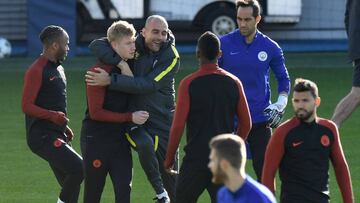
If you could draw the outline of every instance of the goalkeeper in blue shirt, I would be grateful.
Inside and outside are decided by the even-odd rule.
[[[275,128],[279,125],[287,103],[290,86],[290,81],[287,69],[286,69],[282,50],[277,43],[259,31],[257,26],[261,19],[261,8],[257,0],[236,0],[238,29],[224,36],[220,39],[221,43],[222,56],[219,60],[219,66],[238,77],[243,84],[249,107],[253,125],[247,140],[253,160],[253,167],[256,173],[258,180],[261,180],[261,175],[266,147],[271,136],[271,128]],[[271,102],[270,77],[270,69],[272,70],[276,78],[278,85],[278,100],[274,103]]]

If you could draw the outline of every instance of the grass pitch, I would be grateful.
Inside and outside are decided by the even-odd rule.
[[[12,58],[0,60],[0,114],[1,118],[0,129],[1,146],[0,151],[1,160],[0,169],[0,203],[18,203],[22,202],[33,203],[40,203],[55,202],[58,196],[59,187],[47,163],[35,155],[31,153],[26,144],[25,137],[24,117],[20,107],[24,73],[27,67],[32,63],[33,59],[25,58]],[[352,70],[350,65],[346,61],[346,53],[293,53],[285,54],[292,84],[295,78],[300,77],[313,80],[318,84],[322,103],[318,110],[318,115],[330,119],[337,102],[350,91]],[[84,75],[87,68],[94,63],[94,59],[90,57],[75,57],[67,60],[64,64],[66,70],[68,85],[68,105],[70,124],[76,135],[73,145],[76,151],[80,152],[79,141],[81,124],[86,106]],[[353,188],[356,199],[360,199],[360,151],[357,145],[360,130],[359,109],[343,124],[340,130],[342,145],[351,171]],[[134,152],[134,172],[132,198],[133,203],[145,203],[152,202],[154,194],[140,166]],[[194,55],[181,55],[181,69],[176,78],[177,85],[183,77],[197,69],[198,65]],[[332,169],[330,173],[331,202],[343,202]],[[102,196],[102,203],[114,202],[112,185],[108,180]],[[206,191],[197,202],[204,203],[210,202]],[[286,110],[285,118],[292,117],[292,110],[290,102]],[[247,172],[254,177],[251,167],[251,160],[247,165]],[[276,83],[272,77],[273,92],[276,92]],[[82,203],[82,193],[78,201]]]

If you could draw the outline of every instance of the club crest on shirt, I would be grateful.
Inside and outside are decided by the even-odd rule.
[[[328,136],[325,134],[323,135],[322,135],[320,140],[321,144],[325,147],[328,147],[330,145],[330,141]]]
[[[266,52],[264,51],[260,51],[258,54],[258,59],[261,61],[266,61],[268,56]]]
[[[100,168],[102,164],[101,160],[97,159],[93,160],[93,164],[92,162],[94,168]]]

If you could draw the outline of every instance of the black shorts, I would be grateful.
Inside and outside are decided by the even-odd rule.
[[[50,129],[38,127],[37,128],[33,127],[30,132],[27,136],[27,143],[30,148],[34,153],[48,162],[56,177],[61,187],[59,198],[66,202],[73,203],[78,202],[78,198],[80,190],[80,185],[83,179],[83,161],[80,155],[73,150],[69,144],[64,141],[66,138],[63,132]]]
[[[360,87],[360,59],[358,59],[353,62],[354,64],[353,81],[353,87]]]
[[[196,203],[198,199],[205,189],[206,189],[210,197],[212,203],[216,203],[216,198],[217,192],[222,185],[212,183],[212,174],[210,170],[207,166],[207,164],[205,164],[201,161],[197,162],[184,160],[181,166],[180,172],[176,184],[176,203]]]
[[[81,148],[84,159],[84,170],[85,174],[84,193],[84,202],[89,203],[96,203],[100,202],[101,197],[106,180],[108,173],[112,182],[115,195],[115,203],[130,203],[130,198],[132,174],[132,159],[130,146],[125,139],[122,139],[117,141],[105,140],[89,136],[86,141],[81,142]]]

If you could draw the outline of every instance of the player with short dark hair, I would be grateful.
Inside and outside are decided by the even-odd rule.
[[[48,162],[56,177],[61,187],[61,191],[57,203],[75,203],[77,202],[80,189],[80,185],[83,179],[83,171],[82,158],[71,147],[68,143],[73,139],[74,134],[67,124],[69,120],[67,117],[66,102],[66,80],[63,66],[60,64],[64,61],[69,50],[69,37],[66,31],[59,26],[51,25],[44,28],[41,32],[39,37],[43,45],[43,50],[40,57],[30,66],[26,72],[22,100],[22,111],[25,113],[27,141],[28,145],[33,152]]]
[[[262,183],[268,187],[273,192],[275,192],[275,175],[278,168],[281,182],[281,192],[280,201],[283,203],[304,203],[309,202],[328,203],[330,199],[329,192],[329,158],[333,165],[336,177],[343,199],[344,203],[354,203],[350,174],[348,166],[343,152],[337,127],[332,121],[318,117],[316,112],[317,108],[320,104],[317,85],[312,81],[299,78],[295,80],[292,102],[295,116],[278,127],[271,138],[268,146],[266,152],[262,178]]]
[[[142,111],[128,112],[129,100],[129,95],[122,92],[111,90],[105,87],[87,85],[87,108],[81,134],[81,147],[84,160],[85,176],[84,203],[100,203],[101,195],[106,181],[106,177],[109,173],[114,189],[116,203],[130,203],[130,197],[132,174],[132,165],[131,148],[125,137],[125,129],[126,123],[131,122],[138,124],[143,124],[149,116],[148,112]],[[122,66],[125,66],[134,61],[128,60],[133,58],[135,53],[135,30],[132,24],[125,21],[116,21],[108,28],[107,37],[111,45],[115,51],[122,59]],[[89,71],[96,71],[95,68],[100,68],[109,73],[113,73],[124,74],[122,70],[115,66],[99,62],[91,67]]]
[[[196,54],[200,64],[200,69],[183,79],[180,84],[178,90],[178,98],[174,118],[172,124],[168,146],[164,166],[167,171],[171,172],[175,159],[175,155],[180,142],[185,125],[187,126],[187,143],[184,149],[185,153],[176,185],[176,203],[195,203],[202,192],[206,189],[210,196],[212,203],[216,202],[216,194],[221,185],[211,183],[211,172],[207,166],[209,159],[208,157],[210,152],[208,144],[211,138],[222,133],[229,133],[233,132],[234,126],[233,118],[237,116],[239,123],[237,130],[237,135],[245,139],[251,127],[251,121],[246,99],[243,90],[241,82],[234,76],[220,68],[216,63],[221,54],[220,47],[220,42],[216,35],[210,32],[206,32],[198,39],[197,50]]]
[[[230,134],[223,134],[212,138],[209,144],[211,151],[209,157],[210,160],[208,165],[213,175],[212,182],[225,185],[217,192],[217,203],[276,203],[274,195],[264,186],[254,180],[245,173],[246,153],[245,144],[241,137]]]
[[[259,31],[257,26],[261,19],[261,8],[258,0],[236,0],[238,29],[220,38],[221,44],[222,56],[219,60],[219,66],[238,77],[242,82],[249,106],[251,116],[253,125],[247,140],[253,162],[253,167],[257,176],[258,181],[260,181],[265,151],[268,142],[271,136],[271,128],[276,128],[280,123],[287,103],[290,86],[290,79],[285,64],[282,50],[277,43]],[[271,104],[270,73],[270,69],[274,74],[278,84],[278,97],[277,102]]]

